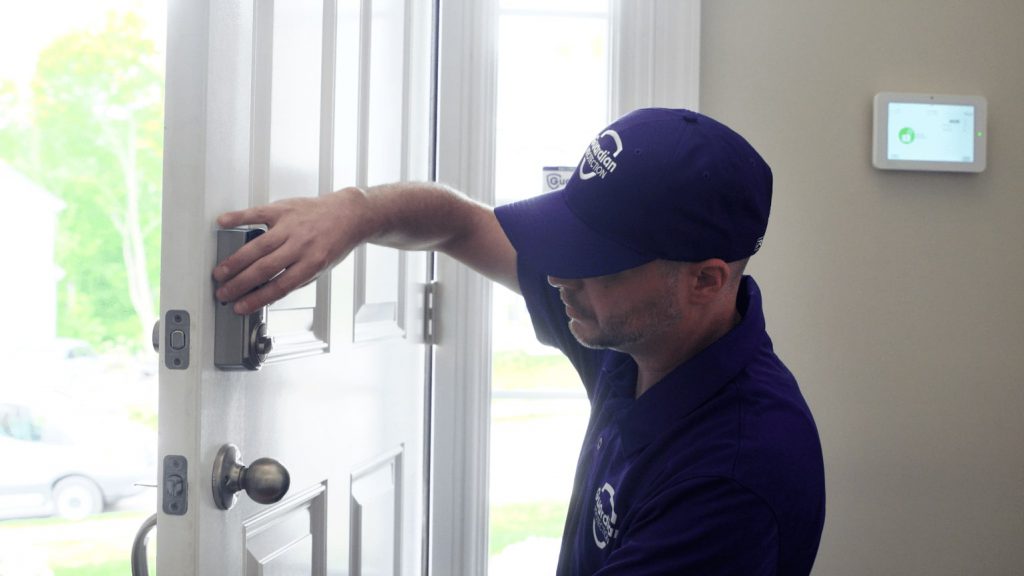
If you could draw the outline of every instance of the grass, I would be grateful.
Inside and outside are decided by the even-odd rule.
[[[131,573],[130,560],[114,560],[100,564],[84,566],[68,567],[60,567],[54,570],[54,576],[105,576],[126,575]],[[150,573],[156,574],[151,565]]]
[[[583,387],[575,370],[566,358],[554,350],[551,355],[536,355],[515,351],[494,353],[492,366],[493,386],[494,390],[561,390],[582,391]]]
[[[546,537],[561,538],[569,502],[532,502],[491,507],[489,554],[493,556],[499,553],[509,545],[533,537]]]
[[[130,574],[130,555],[135,533],[149,514],[137,512],[114,512],[95,515],[79,521],[69,521],[57,518],[19,520],[0,522],[0,574],[39,574],[38,570],[45,566],[56,576],[121,576]],[[150,559],[155,539],[150,539]],[[4,566],[11,571],[5,573]]]

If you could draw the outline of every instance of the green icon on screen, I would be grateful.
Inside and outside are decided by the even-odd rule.
[[[905,127],[899,131],[898,136],[901,143],[906,144],[911,144],[915,139],[915,133],[913,129],[909,127]]]

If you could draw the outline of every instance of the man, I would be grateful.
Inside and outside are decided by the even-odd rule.
[[[214,269],[218,297],[243,314],[277,299],[334,265],[363,241],[407,249],[432,249],[444,252],[525,296],[539,339],[562,349],[580,374],[593,407],[580,458],[558,566],[558,575],[809,574],[817,550],[824,520],[824,481],[821,449],[814,422],[792,375],[775,355],[765,330],[759,287],[743,273],[748,258],[759,250],[767,227],[773,175],[763,160],[741,136],[709,117],[685,110],[643,109],[617,120],[594,139],[564,190],[492,210],[437,184],[395,184],[362,190],[351,188],[317,199],[296,199],[222,215],[219,225],[267,224],[270,230]]]

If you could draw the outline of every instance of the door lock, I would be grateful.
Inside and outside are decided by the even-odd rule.
[[[261,368],[272,348],[273,342],[267,331],[267,306],[247,315],[238,315],[228,303],[216,303],[214,356],[216,367],[226,370],[237,370],[242,369],[257,370]],[[230,256],[245,244],[264,233],[263,229],[218,229],[217,262],[222,261]]]

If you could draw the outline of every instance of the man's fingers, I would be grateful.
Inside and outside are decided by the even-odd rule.
[[[273,205],[264,205],[225,213],[220,215],[217,219],[217,224],[223,228],[229,228],[238,226],[263,224],[271,226],[276,222],[277,216],[277,212]]]
[[[258,244],[268,233],[245,245],[238,252],[215,269],[214,277],[226,275],[229,279],[216,290],[216,298],[222,302],[231,302],[239,299],[255,288],[267,282],[286,268],[294,264],[298,257],[294,252],[278,246],[277,241],[272,238],[266,243]]]
[[[250,224],[258,224],[262,222],[253,222],[257,219],[252,216],[252,209],[246,209],[244,210],[229,212],[222,214],[217,218],[217,224],[223,228],[230,228]]]
[[[301,286],[305,285],[315,279],[315,271],[310,270],[300,262],[286,269],[280,274],[256,290],[247,294],[236,302],[233,309],[238,314],[248,314],[262,307],[270,304],[282,298]]]
[[[213,272],[214,279],[219,283],[225,283],[260,259],[279,249],[285,242],[285,235],[270,230],[251,241],[246,243],[234,253],[216,266]]]

